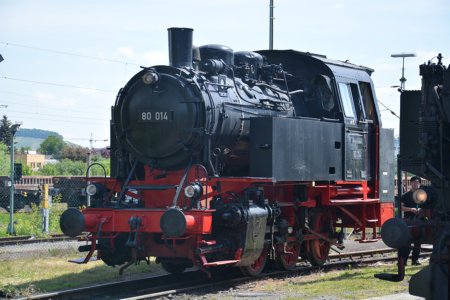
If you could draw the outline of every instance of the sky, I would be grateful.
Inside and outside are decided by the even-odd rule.
[[[110,111],[118,91],[143,66],[168,64],[168,51],[167,28],[174,27],[194,28],[194,45],[221,44],[231,47],[234,51],[267,49],[269,44],[269,0],[229,0],[225,1],[175,0],[154,1],[146,0],[121,1],[115,0],[79,0],[75,1],[57,0],[0,0],[0,53],[4,59],[0,64],[0,115],[6,115],[13,123],[22,122],[21,128],[34,128],[56,131],[68,141],[88,147],[91,134],[94,147],[108,146]],[[390,56],[395,53],[415,53],[416,57],[405,59],[406,89],[420,89],[419,65],[432,59],[442,52],[445,65],[450,65],[450,0],[379,0],[375,1],[349,0],[274,0],[274,49],[291,49],[323,54],[332,59],[342,60],[376,69],[372,76],[378,100],[399,116],[399,91],[391,86],[400,85],[402,60]],[[398,129],[399,120],[380,104],[383,127]]]

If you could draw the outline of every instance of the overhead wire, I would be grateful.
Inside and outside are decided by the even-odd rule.
[[[4,44],[6,46],[2,49],[4,49],[8,46],[10,46],[22,48],[35,50],[53,53],[63,55],[73,56],[78,57],[96,60],[114,63],[117,63],[127,65],[132,65],[139,66],[139,64],[132,63],[125,61],[115,60],[113,59],[103,58],[87,55],[76,53],[58,50],[49,49],[26,45],[14,43],[4,42],[0,42],[0,44]]]
[[[63,116],[55,114],[50,114],[37,112],[25,111],[20,111],[12,110],[8,109],[8,112],[15,113],[21,113],[33,115],[38,115],[54,117],[63,117],[65,121],[66,120],[69,118],[75,119],[92,120],[101,120],[98,118],[90,118],[75,116],[69,116],[65,115]],[[108,120],[108,118],[105,119]]]
[[[80,110],[70,109],[61,109],[47,108],[37,107],[35,109],[48,111],[46,110],[52,109],[53,112],[58,111],[61,113],[57,114],[44,114],[51,116],[62,116],[62,115],[66,118],[93,120],[106,119],[110,118],[110,116],[106,114],[99,116],[98,112],[94,111],[91,112],[89,111],[84,112]],[[27,113],[31,114],[35,112],[30,110],[30,105],[19,103],[18,105],[17,103],[11,104],[8,101],[7,107],[8,105],[8,112]],[[20,111],[10,110],[16,106],[27,107],[28,109],[27,111]],[[44,113],[36,112],[39,114],[43,114]],[[93,117],[94,114],[98,117]]]
[[[42,97],[13,92],[8,91],[0,90],[0,94],[1,93],[9,94],[26,98],[41,100],[48,100],[52,101],[53,99]],[[31,107],[29,102],[25,100],[15,99],[8,98],[8,99],[7,103],[12,102],[16,105]],[[70,112],[79,112],[85,114],[95,114],[96,116],[100,115],[98,111],[90,111],[85,109],[81,110],[77,110],[72,108],[68,109],[65,110],[70,110]],[[109,106],[113,104],[107,104],[108,106],[107,107],[98,105],[93,105],[89,102],[89,108],[95,108],[104,109],[109,108]],[[28,103],[27,104],[17,103],[15,102],[24,102],[24,101]],[[105,110],[106,115],[109,117],[108,111]],[[52,106],[52,110],[56,109],[54,108],[56,107]],[[40,104],[41,106],[42,108],[42,104]],[[60,109],[63,110],[65,109]]]
[[[23,48],[28,49],[48,52],[63,55],[76,56],[74,57],[86,58],[105,62],[116,63],[127,65],[139,66],[139,64],[132,63],[125,61],[103,58],[87,55],[70,52],[50,49],[32,46],[22,44],[6,42],[0,42],[0,44],[4,44],[3,51],[6,47],[10,46]],[[116,91],[91,87],[80,86],[61,83],[39,81],[20,78],[14,78],[6,76],[2,73],[0,78],[8,80],[30,83],[37,84],[55,86],[68,88],[72,88],[90,90],[102,92],[112,93],[116,93]]]
[[[53,122],[68,123],[80,124],[80,122],[78,121],[73,121],[65,119],[57,120],[59,119],[40,118],[36,118],[32,116],[28,116],[27,115],[26,120],[30,119],[34,120],[47,121]],[[83,121],[83,124],[90,124],[105,125],[109,125],[109,121],[101,122],[97,122]],[[14,117],[14,115],[12,114],[8,114],[8,118],[11,119],[15,118]]]
[[[8,115],[13,118],[26,116],[25,119],[38,120],[60,123],[68,123],[81,124],[78,120],[83,119],[83,124],[88,124],[109,125],[109,116],[104,118],[104,122],[97,118],[70,116],[67,112],[75,112],[78,110],[70,109],[66,110],[64,114],[59,115],[53,114],[35,112],[16,110],[12,110],[8,109]],[[43,48],[20,44],[6,42],[0,42],[0,44],[4,44],[2,51],[9,46],[18,47],[33,50],[43,51],[58,54],[90,59],[105,62],[122,64],[127,66],[128,65],[139,66],[138,64],[117,60],[86,55],[70,52]],[[117,91],[92,87],[81,86],[62,83],[41,81],[19,78],[5,76],[3,72],[0,75],[0,79],[36,84],[61,87],[65,88],[80,89],[116,94]],[[41,100],[44,98],[6,91],[0,91],[1,92],[13,94],[25,97],[35,98]],[[85,114],[88,113],[95,113],[98,117],[98,111],[96,112],[84,111],[79,110],[77,111]],[[24,104],[16,103],[13,105],[26,105]],[[11,102],[21,102],[19,100]],[[91,104],[89,107],[93,107]],[[100,108],[104,107],[96,106]],[[60,119],[61,116],[64,119]]]
[[[388,111],[393,115],[399,119],[401,118],[392,110],[380,101],[378,99],[378,103],[379,103]]]
[[[63,84],[51,82],[47,82],[31,80],[17,78],[13,78],[5,76],[0,77],[0,78],[8,80],[23,82],[38,84],[45,85],[57,86],[59,87],[72,88],[90,90],[111,93],[115,93],[115,91],[88,87],[72,85],[67,84]]]
[[[87,138],[70,138],[70,140],[85,140],[90,141],[91,139]],[[93,141],[106,141],[109,139],[92,139]]]
[[[3,50],[8,46],[40,51],[52,53],[89,59],[101,61],[106,62],[122,64],[126,65],[130,65],[139,66],[139,64],[132,63],[125,61],[111,59],[98,57],[66,51],[50,49],[16,43],[4,42],[0,42],[0,44],[4,44]],[[115,91],[109,90],[90,87],[81,86],[66,84],[51,82],[47,82],[39,81],[17,78],[13,78],[5,76],[2,73],[0,78],[8,80],[30,83],[37,84],[70,88],[90,90],[109,93],[116,93]],[[394,111],[378,100],[378,104],[379,103],[388,111],[397,118],[400,118]],[[45,115],[51,115],[50,113]],[[89,119],[88,117],[83,119]]]

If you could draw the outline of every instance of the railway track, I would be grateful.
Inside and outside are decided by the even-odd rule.
[[[255,280],[255,277],[248,277],[244,276],[236,269],[227,269],[225,273],[219,270],[215,270],[211,279],[207,279],[206,275],[202,272],[198,271],[192,271],[177,275],[168,275],[116,282],[102,284],[86,287],[30,296],[21,299],[120,299],[135,300],[156,298],[183,293],[187,293],[200,290],[217,289],[217,287],[228,287],[237,284]],[[299,260],[297,269],[293,271],[266,271],[256,278],[281,277],[288,275],[306,275],[319,269],[324,270],[328,270],[337,269],[351,265],[366,264],[383,261],[395,261],[397,258],[395,249],[375,249],[377,250],[359,251],[330,255],[329,261],[321,267],[313,267],[303,260]],[[423,257],[428,257],[431,253],[425,248],[421,255]]]
[[[21,245],[37,243],[50,242],[57,242],[73,240],[77,240],[77,238],[71,238],[61,234],[62,235],[51,235],[50,237],[42,238],[37,238],[33,236],[20,236],[14,237],[0,238],[0,247],[4,246],[17,245]]]

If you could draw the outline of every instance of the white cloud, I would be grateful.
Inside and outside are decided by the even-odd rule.
[[[73,98],[64,97],[57,96],[57,95],[39,91],[36,91],[33,96],[37,98],[39,103],[44,106],[61,107],[65,108],[72,107],[76,105],[78,101],[77,100]]]
[[[335,9],[339,9],[344,7],[344,4],[341,2],[334,2],[331,6],[331,8]]]
[[[99,91],[88,88],[83,88],[81,87],[77,89],[78,91],[79,92],[84,95],[94,96],[98,96],[100,93]]]
[[[121,56],[126,58],[127,59],[134,59],[136,55],[135,54],[134,50],[130,47],[122,46],[124,47],[119,47],[116,52],[117,52],[117,54]]]
[[[115,57],[120,57],[120,59],[129,61],[141,65],[148,66],[157,65],[168,64],[169,59],[168,58],[168,54],[164,51],[150,51],[142,53],[137,53],[132,47],[124,46],[118,48],[115,53]]]
[[[146,65],[155,65],[168,64],[169,59],[167,53],[162,51],[149,51],[151,52],[147,52],[143,55],[142,60],[145,64]]]
[[[369,66],[374,69],[376,73],[386,72],[390,72],[397,71],[398,69],[398,68],[394,63],[393,65],[392,60],[382,59],[383,60],[379,60],[376,64]]]

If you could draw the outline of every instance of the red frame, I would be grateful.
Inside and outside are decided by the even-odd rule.
[[[328,209],[335,227],[341,227],[354,228],[362,232],[361,242],[377,240],[376,228],[393,215],[393,203],[380,203],[378,199],[372,197],[376,190],[366,181],[340,181],[333,183],[296,182],[276,183],[267,178],[217,178],[210,179],[201,200],[203,209],[192,209],[184,211],[187,223],[186,233],[183,237],[167,239],[178,250],[174,252],[168,250],[166,245],[156,243],[149,237],[153,234],[161,234],[160,221],[162,215],[171,204],[175,190],[156,191],[144,192],[140,198],[145,204],[145,208],[135,209],[87,208],[83,210],[87,232],[91,232],[90,240],[95,242],[100,223],[102,234],[109,233],[112,238],[115,233],[123,233],[130,232],[128,221],[131,217],[139,217],[142,221],[139,233],[145,237],[140,238],[148,249],[144,256],[186,257],[203,266],[214,266],[224,264],[234,264],[239,260],[232,260],[220,262],[207,262],[205,257],[201,256],[198,262],[195,257],[195,249],[204,245],[215,245],[215,240],[205,240],[205,236],[212,233],[212,215],[215,210],[207,209],[210,200],[219,194],[227,194],[227,192],[243,193],[245,189],[257,186],[263,188],[271,203],[275,198],[282,211],[283,218],[287,220],[293,226],[295,222],[295,207],[302,207],[312,208],[319,207]],[[177,171],[167,175],[162,181],[154,179],[154,174],[141,181],[133,181],[129,184],[136,187],[141,186],[155,185],[155,181],[159,181],[158,184],[170,186],[179,181],[183,171]],[[97,178],[90,178],[91,182],[103,183],[114,192],[120,192],[120,182],[113,179]],[[293,186],[301,184],[307,187],[306,200],[293,202]],[[304,240],[313,240],[319,237],[314,234],[304,234]],[[366,237],[366,228],[371,228],[374,232],[371,238]],[[206,185],[206,178],[197,178],[196,181]],[[337,223],[337,215],[341,217],[341,222]],[[126,195],[135,196],[131,191]],[[146,195],[153,196],[148,199]]]

